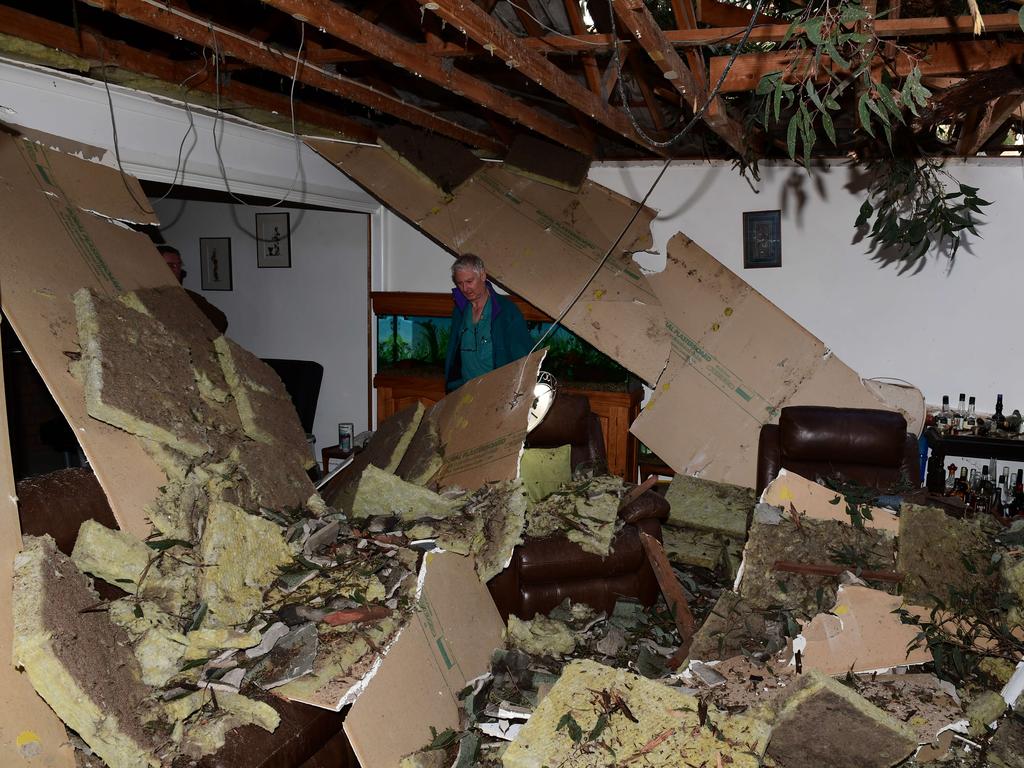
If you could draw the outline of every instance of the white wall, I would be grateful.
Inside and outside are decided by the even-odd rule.
[[[1020,227],[1024,206],[1024,161],[999,159],[952,162],[949,168],[960,181],[980,188],[982,197],[991,201],[977,238],[964,243],[950,272],[945,259],[932,257],[921,273],[899,275],[893,267],[882,268],[865,254],[865,244],[853,244],[855,220],[863,197],[848,190],[850,171],[843,164],[816,169],[812,176],[789,164],[765,164],[756,191],[727,163],[674,163],[648,202],[659,214],[653,225],[655,255],[640,255],[643,265],[661,269],[668,238],[682,230],[829,345],[837,355],[865,377],[889,376],[905,379],[921,388],[929,403],[937,403],[943,394],[975,393],[981,411],[993,409],[996,393],[1003,393],[1008,410],[1024,407],[1024,349],[1018,319],[1024,276],[1024,241]],[[449,258],[429,240],[402,231],[402,223],[384,255],[387,290],[446,290]],[[742,270],[742,211],[781,209],[783,266],[779,269]],[[591,179],[640,200],[660,168],[658,163],[595,164]]]
[[[180,249],[187,274],[184,286],[198,292],[227,314],[229,326],[227,335],[261,357],[315,360],[325,368],[314,428],[318,449],[337,443],[337,422],[352,421],[359,432],[367,428],[368,399],[367,324],[368,214],[255,207],[169,199],[154,202],[166,241]],[[290,212],[292,268],[261,269],[256,266],[255,213],[286,211]],[[200,237],[231,237],[232,291],[202,291],[199,258]]]

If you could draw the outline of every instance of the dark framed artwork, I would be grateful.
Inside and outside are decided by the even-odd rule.
[[[745,269],[781,267],[781,212],[777,210],[765,211],[743,212],[743,265]]]
[[[232,291],[231,238],[223,237],[217,238],[200,238],[201,289],[205,291]]]
[[[288,212],[256,213],[257,255],[257,268],[291,268],[290,240],[290,221]]]

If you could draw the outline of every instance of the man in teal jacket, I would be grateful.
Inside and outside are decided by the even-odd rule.
[[[472,254],[465,254],[454,262],[452,269],[454,304],[445,367],[446,391],[450,392],[469,380],[505,365],[529,353],[533,345],[522,314],[512,301],[497,294],[488,280],[483,260]]]

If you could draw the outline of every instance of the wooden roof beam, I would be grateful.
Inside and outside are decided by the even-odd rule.
[[[601,77],[596,58],[594,53],[581,53],[581,59],[585,78],[591,91],[601,96],[604,101],[608,100],[607,94],[602,93],[601,86]],[[564,0],[564,5],[573,35],[585,34],[585,28],[580,5],[580,0]]]
[[[569,36],[549,34],[541,37],[521,38],[520,44],[530,50],[550,56],[559,55],[606,54],[611,51],[613,42],[611,34],[580,32]],[[935,36],[962,34],[970,34],[973,23],[970,16],[950,20],[946,18],[880,19],[875,22],[875,32],[880,38]],[[744,26],[673,30],[663,30],[663,36],[673,48],[698,47],[739,40],[745,30]],[[492,55],[478,46],[466,46],[446,41],[443,46],[433,49],[422,43],[413,44],[419,55],[429,55],[442,58],[468,58]],[[373,58],[365,54],[317,48],[309,44],[310,61],[317,63],[368,61]],[[987,32],[1012,32],[1020,29],[1015,14],[995,14],[984,16]],[[750,42],[781,42],[788,27],[786,24],[770,24],[752,29]],[[636,44],[631,40],[620,40],[620,54]]]
[[[233,30],[219,26],[185,11],[167,7],[153,0],[83,0],[88,4],[234,58],[245,61],[254,66],[291,78],[296,70],[297,56],[251,39]],[[298,68],[298,81],[411,123],[437,132],[461,142],[495,153],[501,153],[505,147],[495,139],[437,116],[432,113],[345,77],[327,71],[303,61]]]
[[[970,15],[956,18],[940,17],[894,19],[879,19],[874,22],[874,33],[881,38],[899,37],[904,38],[952,35],[972,35],[973,21]],[[597,54],[610,52],[613,44],[612,35],[604,33],[565,36],[549,34],[542,37],[521,39],[520,44],[532,51],[537,51],[552,55],[573,55],[585,52]],[[672,47],[719,45],[730,42],[738,42],[745,30],[745,26],[674,30],[663,30],[662,34]],[[984,15],[985,33],[1012,32],[1021,30],[1015,13]],[[748,42],[782,42],[790,25],[782,23],[756,27],[751,32]],[[457,44],[450,43],[435,53],[447,57],[481,56],[479,52]],[[632,47],[632,41],[620,41],[621,46]]]
[[[695,113],[704,105],[708,95],[708,86],[701,53],[694,51],[688,54],[688,58],[696,65],[697,71],[691,70],[665,38],[664,34],[642,0],[612,0],[615,14],[667,79],[682,95]],[[710,106],[701,119],[730,146],[742,156],[746,153],[746,140],[742,126],[726,114],[721,105],[713,112]]]
[[[960,138],[957,145],[957,154],[966,157],[976,155],[1000,127],[1004,126],[1024,102],[1024,94],[1011,94],[989,102],[968,115],[962,126]]]
[[[1007,65],[1024,63],[1024,43],[1012,43],[987,40],[931,43],[920,47],[922,58],[916,63],[924,76],[964,74],[988,70]],[[789,51],[743,55],[736,58],[721,88],[722,93],[738,92],[754,90],[763,76],[771,72],[802,71],[810,62],[810,54]],[[710,59],[711,78],[716,81],[729,60],[728,55]],[[894,63],[895,74],[906,77],[910,72],[914,63],[905,56],[899,56]],[[819,79],[824,79],[832,68],[831,59],[824,55],[821,60]]]
[[[624,112],[611,108],[600,96],[590,91],[551,62],[526,46],[506,28],[469,0],[416,0],[419,4],[463,32],[523,74],[567,103],[621,136],[649,151],[663,156],[664,151],[653,148],[640,136]]]
[[[327,0],[264,0],[270,5],[301,20],[307,21],[334,36],[369,53],[378,58],[404,69],[527,127],[558,143],[590,156],[594,154],[594,147],[576,128],[541,112],[509,96],[497,88],[454,67],[447,67],[436,57],[424,56],[420,47],[369,22],[348,10]],[[477,6],[473,5],[473,10],[489,19]]]
[[[76,32],[73,28],[4,6],[0,8],[0,27],[8,34],[103,65],[110,65],[159,80],[180,89],[182,100],[187,98],[188,91],[197,91],[212,95],[219,93],[223,99],[286,116],[290,116],[292,103],[286,96],[234,81],[221,83],[219,90],[215,82],[212,63],[208,75],[199,76],[202,70],[194,67],[194,62],[175,61],[113,40],[99,37],[86,28]],[[370,126],[350,119],[331,110],[307,105],[297,100],[294,105],[296,119],[357,140],[371,142],[376,141],[376,131]],[[180,85],[187,80],[187,88]]]

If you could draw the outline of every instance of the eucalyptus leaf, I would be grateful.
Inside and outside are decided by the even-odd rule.
[[[837,145],[837,140],[833,121],[831,115],[826,111],[822,111],[821,116],[822,126],[827,136],[833,145],[833,146]]]
[[[871,126],[871,119],[868,105],[869,99],[867,92],[860,94],[857,106],[859,120],[862,127],[871,137],[875,138],[875,133]]]

